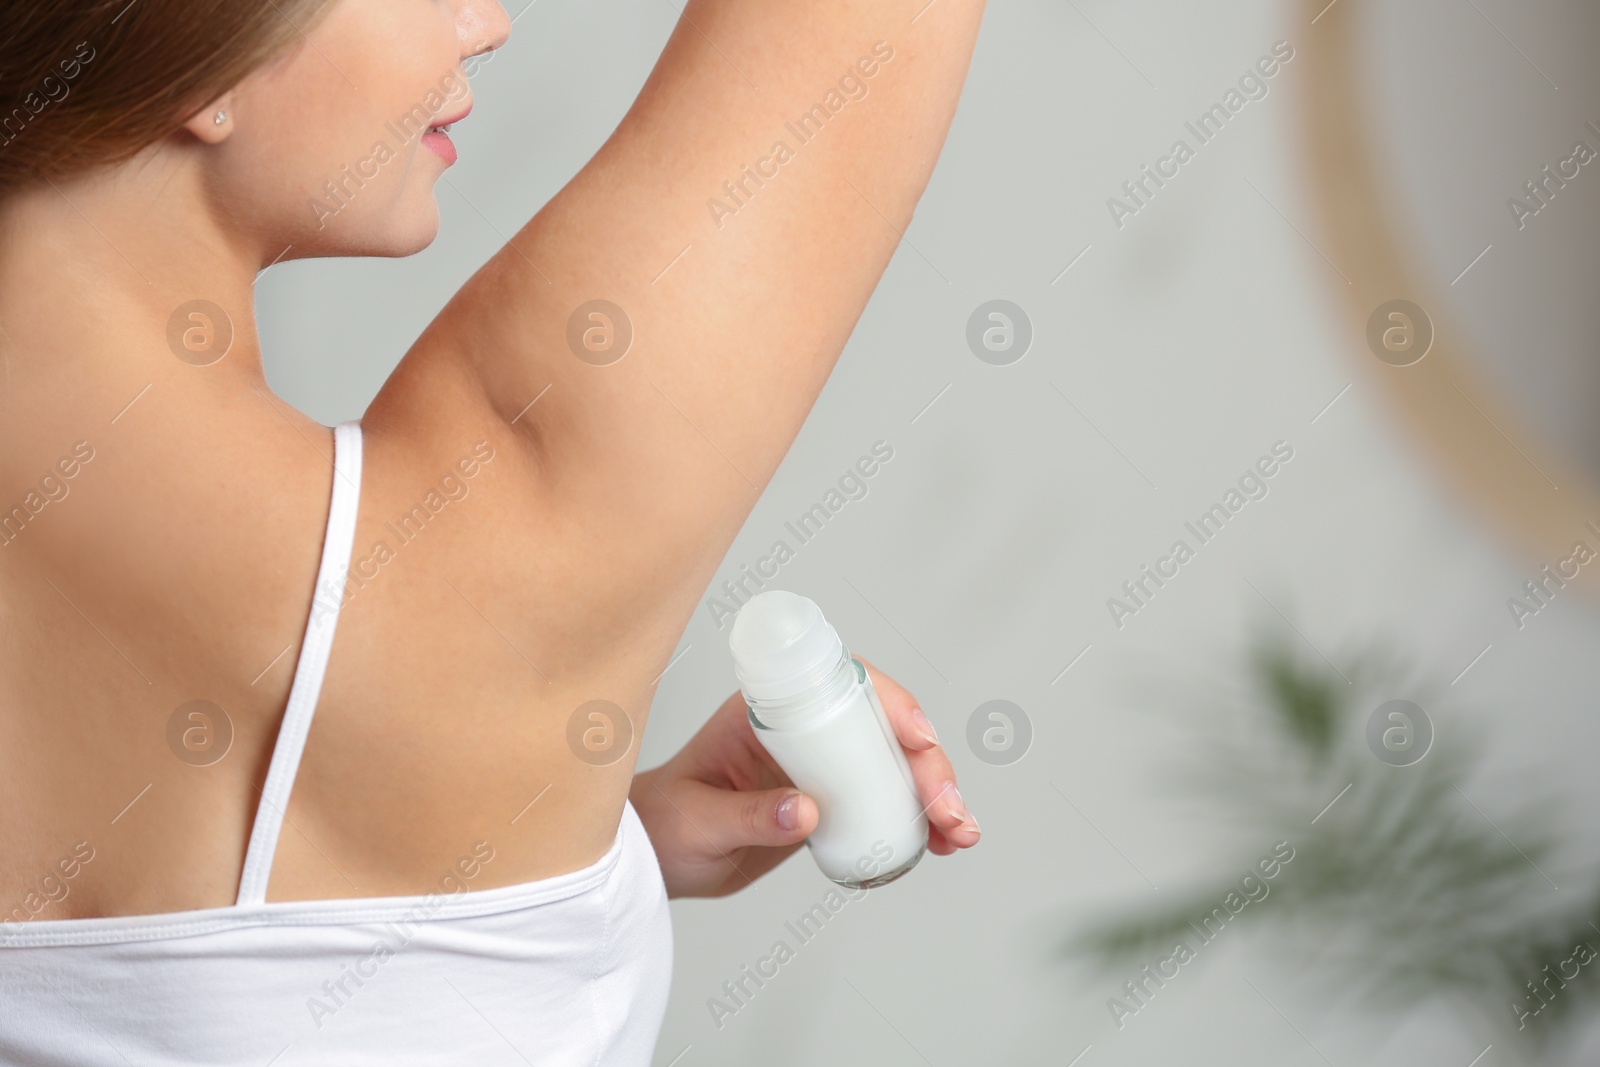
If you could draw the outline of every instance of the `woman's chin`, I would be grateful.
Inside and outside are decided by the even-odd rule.
[[[370,256],[403,257],[420,252],[432,244],[439,234],[441,223],[440,210],[430,191],[420,198],[416,206],[396,210],[389,220],[385,232],[376,235],[375,248],[365,253]]]
[[[393,236],[390,242],[382,249],[367,252],[366,255],[399,258],[413,255],[429,247],[437,238],[440,227],[436,214],[427,226],[419,226],[402,234]]]
[[[440,218],[437,204],[430,202],[412,212],[398,212],[380,223],[364,226],[329,227],[307,243],[315,255],[361,257],[400,258],[412,255],[429,247],[437,237],[440,229]]]

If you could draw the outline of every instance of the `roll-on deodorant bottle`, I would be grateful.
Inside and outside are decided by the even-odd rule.
[[[868,889],[888,883],[911,869],[925,852],[929,827],[904,753],[863,665],[853,658],[814,602],[791,592],[769,589],[748,600],[738,611],[729,637],[735,668],[756,737],[797,786],[817,802],[821,821],[807,842],[819,867],[835,884]]]

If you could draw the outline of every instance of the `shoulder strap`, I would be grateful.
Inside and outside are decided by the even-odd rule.
[[[335,427],[335,468],[325,537],[310,614],[284,714],[249,841],[236,902],[238,906],[263,903],[283,820],[323,681],[342,602],[354,537],[361,483],[362,445],[360,423],[351,421]]]

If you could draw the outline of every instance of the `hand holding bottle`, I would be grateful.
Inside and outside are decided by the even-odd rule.
[[[685,746],[664,765],[636,775],[629,797],[649,832],[671,897],[720,897],[744,888],[792,854],[817,827],[818,811],[814,801],[797,790],[754,736],[743,694],[734,692]],[[859,655],[904,752],[929,823],[928,852],[944,856],[978,843],[980,832],[957,790],[953,767],[912,694]]]

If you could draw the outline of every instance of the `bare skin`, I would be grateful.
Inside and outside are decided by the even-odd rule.
[[[794,850],[817,821],[808,797],[780,821],[789,785],[756,744],[733,697],[673,761],[635,776],[634,755],[599,768],[575,758],[565,737],[572,710],[594,698],[617,703],[642,734],[658,678],[723,555],[800,428],[911,216],[947,131],[982,13],[976,0],[874,4],[693,0],[633,109],[600,153],[456,295],[406,355],[363,418],[366,454],[355,558],[385,541],[394,552],[347,602],[272,873],[269,901],[424,893],[480,839],[496,849],[472,888],[519,883],[582,868],[607,851],[629,795],[647,825],[672,895],[720,895],[748,884]],[[332,433],[273,397],[263,378],[250,297],[258,271],[282,257],[412,254],[434,238],[440,157],[413,140],[335,217],[317,222],[306,201],[466,58],[503,44],[510,26],[498,4],[478,0],[339,0],[301,46],[198,111],[183,127],[130,163],[23,190],[0,202],[0,509],[22,501],[83,441],[91,451],[57,498],[5,535],[0,569],[0,908],[24,900],[81,840],[96,854],[38,919],[149,913],[230,905],[312,598],[332,476]],[[754,161],[882,41],[892,49],[851,102],[720,229],[705,205],[745,161]],[[972,846],[979,833],[911,695],[872,669],[929,808],[935,854]],[[567,345],[568,316],[597,296],[624,307],[636,336],[625,358],[604,367],[579,359]],[[176,359],[166,332],[175,308],[199,297],[223,308],[236,334],[226,358],[203,368]],[[223,707],[235,731],[227,756],[203,768],[176,759],[166,740],[173,709],[198,698]],[[467,489],[402,547],[387,527],[486,450]],[[462,110],[460,96],[437,106],[435,122]]]

